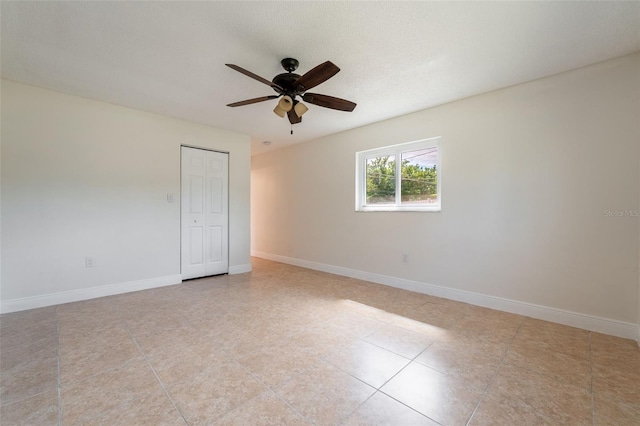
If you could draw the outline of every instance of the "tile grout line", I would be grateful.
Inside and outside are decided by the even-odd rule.
[[[498,368],[484,390],[473,411],[467,420],[466,425],[469,426],[470,422],[477,411],[481,403],[482,403],[491,387],[495,382],[499,374],[505,363],[505,360],[513,343],[513,342],[520,331],[523,325],[526,320],[526,317],[523,317],[518,328],[509,342],[508,346],[503,355],[500,361]]]
[[[261,383],[279,399],[285,403],[289,407],[297,413],[303,419],[307,421],[312,424],[317,424],[305,416],[285,399],[276,391],[268,384],[258,376],[252,372],[249,368],[246,367],[241,363],[235,360],[232,361],[236,362],[243,369],[248,372],[248,374]],[[281,382],[283,383],[288,381],[294,377],[304,373],[298,373],[293,376],[285,381]],[[246,402],[245,404],[258,398],[261,394]],[[225,415],[229,413],[228,411]],[[230,411],[234,411],[235,409]]]
[[[397,399],[381,390],[384,386],[414,362],[425,367],[446,375],[448,374],[431,367],[425,365],[415,360],[431,347],[435,343],[443,336],[438,336],[425,348],[412,358],[408,358],[389,350],[367,341],[362,338],[358,340],[369,343],[409,360],[409,362],[397,372],[376,389],[376,390],[367,400],[374,396],[378,392],[390,398],[417,413],[433,421],[438,424],[441,424],[434,419],[418,411],[412,407]],[[407,331],[413,332],[413,331],[389,322],[385,324],[402,328]],[[370,386],[371,385],[356,377],[347,372],[346,373],[360,381]],[[347,418],[363,405],[366,401],[361,404],[344,419]],[[431,302],[425,302],[417,306],[421,307]],[[376,332],[374,331],[365,336],[365,338]],[[461,318],[454,322],[458,322]]]
[[[61,361],[60,356],[60,335],[59,328],[58,311],[58,307],[56,307],[56,322],[57,346],[57,383],[58,405],[58,425],[62,426],[63,413],[62,412],[62,400],[61,389],[60,366]]]
[[[167,397],[170,401],[173,406],[180,415],[186,425],[190,424],[167,390],[164,384],[159,377],[157,373],[149,361],[147,356],[140,346],[136,339],[131,332],[127,321],[124,320],[125,327],[127,332],[134,342],[136,346],[142,355],[147,365],[151,370],[162,389]]]
[[[8,407],[14,404],[23,402],[31,398],[42,395],[48,392],[50,392],[56,390],[57,392],[57,387],[51,387],[37,393],[24,397],[15,400],[7,403],[1,403],[0,408],[3,408]]]
[[[594,377],[593,364],[592,341],[592,332],[588,332],[589,340],[589,355],[590,377],[590,386],[591,406],[592,424],[595,426],[595,407],[594,396],[593,381]]]
[[[347,416],[343,419],[346,419],[350,416],[356,411],[378,392],[390,398],[404,406],[436,423],[440,424],[440,423],[428,416],[418,411],[412,407],[397,399],[381,390],[384,386],[399,374],[410,365],[414,362],[416,362],[421,365],[424,365],[416,361],[416,360],[420,355],[426,351],[436,342],[438,338],[436,338],[424,349],[412,358],[408,358],[398,354],[396,354],[410,361],[397,372],[393,375],[381,385],[377,388],[373,388],[377,390],[368,398]],[[369,386],[374,387],[349,373],[346,373]],[[432,370],[440,372],[435,369]],[[424,366],[430,368],[432,367]],[[445,374],[447,373],[439,372]],[[395,353],[390,351],[388,352]]]

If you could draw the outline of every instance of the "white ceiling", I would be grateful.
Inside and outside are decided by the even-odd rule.
[[[474,95],[635,52],[640,50],[640,2],[214,2],[1,2],[0,7],[1,21],[1,71],[4,78],[252,135],[252,153],[305,141]],[[226,103],[273,94],[270,88],[224,66],[225,62],[236,64],[269,79],[284,71],[278,62],[286,56],[300,60],[299,75],[329,59],[341,68],[341,72],[312,91],[352,100],[359,105],[352,114],[309,105],[310,109],[291,137],[289,122],[272,113],[276,100],[235,108],[226,107]],[[265,139],[273,142],[269,148],[260,143]]]

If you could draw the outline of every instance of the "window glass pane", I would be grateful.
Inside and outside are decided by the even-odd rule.
[[[388,156],[383,156],[367,159],[366,164],[366,204],[395,204],[395,156],[390,155]]]
[[[437,181],[438,177],[436,168],[438,152],[437,147],[430,147],[430,148],[412,151],[402,152],[401,157],[401,204],[436,204],[438,200],[437,187],[438,189]]]

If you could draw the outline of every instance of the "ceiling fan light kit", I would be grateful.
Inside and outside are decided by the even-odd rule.
[[[278,107],[282,109],[283,111],[288,112],[293,108],[293,101],[291,97],[286,95],[282,97],[278,103]]]
[[[273,111],[274,113],[282,118],[284,118],[287,113],[288,112],[281,108],[279,104],[277,104]]]
[[[300,117],[301,117],[308,111],[308,107],[302,103],[301,102],[297,102],[294,107],[294,110],[297,116]]]
[[[281,65],[288,72],[277,75],[270,81],[263,78],[243,68],[233,64],[225,64],[229,67],[245,75],[271,87],[278,95],[265,96],[232,103],[226,106],[233,107],[242,106],[274,99],[281,97],[273,111],[277,115],[281,117],[287,116],[291,125],[302,122],[302,116],[310,109],[295,97],[299,97],[306,102],[326,108],[350,112],[355,109],[356,104],[350,101],[326,95],[311,93],[307,93],[308,90],[322,83],[332,77],[340,71],[338,67],[329,61],[322,63],[301,76],[294,73],[300,63],[295,58],[286,58],[281,61]]]

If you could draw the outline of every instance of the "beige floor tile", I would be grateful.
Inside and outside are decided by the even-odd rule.
[[[94,337],[117,330],[117,331],[126,330],[124,321],[116,318],[105,318],[101,315],[93,316],[86,314],[87,315],[76,316],[63,321],[58,321],[58,332],[60,336],[65,342],[69,342],[75,339],[89,338]]]
[[[9,426],[10,425],[58,425],[58,393],[57,389],[53,389],[34,396],[6,405],[0,406],[0,424]]]
[[[138,336],[142,334],[150,334],[175,331],[179,332],[193,327],[181,314],[174,312],[164,312],[153,312],[144,316],[129,318],[126,321],[129,330],[134,336]]]
[[[160,400],[165,394],[151,369],[143,358],[139,357],[132,360],[128,363],[84,379],[62,384],[61,389],[61,396],[62,416],[64,424],[81,424],[103,416],[110,417],[119,415],[118,410],[130,410],[138,401],[150,398]]]
[[[334,303],[337,305],[343,310],[347,310],[354,313],[370,318],[385,322],[389,321],[393,314],[386,310],[380,307],[358,302],[353,300],[346,299],[342,299]]]
[[[432,369],[417,363],[413,362],[381,388],[382,392],[441,424],[466,424],[481,397],[486,386],[477,386],[473,382],[465,381]]]
[[[75,343],[61,350],[60,355],[60,381],[63,383],[88,377],[124,364],[140,356],[141,352],[131,337],[126,333],[121,337],[112,339],[100,340],[88,340],[87,343]],[[74,348],[72,351],[70,347]]]
[[[349,345],[341,347],[339,349],[325,357],[324,360],[375,388],[380,387],[409,363],[410,359],[406,358],[367,342],[363,341],[357,341]]]
[[[134,338],[137,343],[144,354],[148,356],[156,356],[160,355],[173,356],[179,355],[185,347],[190,347],[201,344],[202,334],[189,327],[181,329],[169,330],[165,330],[142,334],[135,335]]]
[[[49,322],[30,324],[26,326],[3,327],[0,333],[0,345],[6,349],[12,350],[21,348],[25,346],[30,346],[38,342],[45,342],[50,343],[57,339],[57,330],[56,321]]]
[[[378,330],[386,325],[384,322],[355,313],[349,312],[340,312],[332,319],[327,322],[327,324],[334,327],[344,334],[358,338],[361,338],[370,334]]]
[[[334,367],[328,365],[312,369],[295,377],[274,389],[284,399],[296,410],[312,423],[323,425],[336,424],[345,418],[374,393],[375,389]]]
[[[174,425],[178,426],[187,424],[184,419],[164,392],[160,390],[155,390],[148,393],[136,394],[134,398],[120,401],[110,409],[98,412],[94,417],[86,418],[82,419],[82,424],[93,425],[158,425],[167,426]],[[70,420],[64,424],[77,424]]]
[[[243,426],[247,425],[258,426],[263,426],[280,425],[285,426],[312,425],[291,407],[271,391],[267,392],[231,411],[216,423],[217,425],[234,426]]]
[[[114,322],[83,329],[84,330],[60,328],[59,341],[60,353],[64,354],[86,349],[87,347],[98,346],[116,346],[125,341],[131,341],[131,336],[122,322]]]
[[[237,337],[234,341],[229,349],[230,352],[234,353],[239,357],[245,356],[251,354],[269,347],[272,347],[280,344],[285,339],[278,335],[271,335],[269,334],[263,335],[251,333],[246,334],[244,333],[238,333]]]
[[[268,389],[240,365],[232,361],[214,368],[205,370],[201,374],[194,376],[187,380],[168,387],[168,391],[176,405],[190,425],[212,424],[221,417],[264,392]]]
[[[446,333],[417,357],[414,361],[439,371],[462,379],[471,380],[480,385],[486,385],[490,382],[497,372],[508,346],[505,342],[500,339],[495,340],[488,338],[467,337],[459,334]]]
[[[544,345],[540,346],[535,342],[514,341],[505,358],[506,363],[545,375],[568,384],[579,386],[587,390],[591,390],[591,368],[589,360],[579,357],[555,351],[550,349]]]
[[[530,318],[527,318],[523,323],[516,337],[516,342],[524,342],[535,343],[538,347],[552,350],[574,356],[586,359],[590,357],[589,335],[588,331],[571,327]]]
[[[504,312],[496,311],[490,309],[478,307],[474,307],[468,310],[467,314],[462,318],[453,326],[451,331],[461,335],[477,337],[485,337],[489,336],[507,341],[511,340],[516,334],[525,318],[521,316]]]
[[[412,310],[410,317],[423,323],[437,327],[446,329],[450,329],[454,327],[456,323],[465,317],[465,311],[468,305],[459,302],[447,301],[439,301],[436,303],[426,303]]]
[[[393,290],[392,295],[392,300],[394,304],[399,304],[407,306],[420,306],[426,303],[436,303],[440,299],[433,296],[428,295],[414,292],[410,291],[406,291],[397,289],[390,289]]]
[[[334,351],[341,346],[348,345],[359,339],[349,335],[341,333],[340,330],[330,325],[324,325],[311,329],[302,331],[282,341],[284,345],[292,345],[298,348],[308,351],[312,354],[320,357],[325,356]]]
[[[98,328],[117,323],[122,321],[121,316],[114,299],[110,298],[100,298],[98,299],[90,300],[62,305],[59,305],[57,310],[58,326],[60,330],[66,330],[70,332],[81,332],[88,329]]]
[[[511,366],[506,366],[500,372],[496,380],[490,387],[469,423],[471,425],[555,425],[559,424],[588,425],[592,424],[591,395],[588,391],[572,385],[560,382],[543,375]]]
[[[266,347],[261,350],[245,355],[239,357],[238,362],[245,367],[266,384],[271,387],[275,387],[293,377],[321,364],[322,361],[307,351],[296,347],[286,346],[278,346],[274,347]]]
[[[627,371],[632,374],[640,371],[640,348],[636,342],[628,339],[623,339],[596,333],[592,333],[591,337],[592,359],[594,366],[607,367],[611,367],[621,371]]]
[[[53,339],[40,339],[30,344],[25,344],[18,346],[0,346],[1,353],[0,358],[0,372],[6,372],[10,370],[16,371],[33,362],[45,362],[48,360],[56,359],[58,356],[58,340],[56,335]]]
[[[176,356],[166,356],[167,353],[160,354],[148,357],[148,361],[160,379],[163,384],[168,386],[188,380],[209,370],[214,370],[220,366],[225,365],[230,361],[230,357],[223,353],[204,350],[201,348],[185,348]]]
[[[499,359],[503,359],[508,350],[513,343],[513,339],[503,334],[486,332],[477,334],[460,332],[455,330],[451,330],[442,334],[436,343],[454,346],[459,346],[459,350],[468,350],[484,352],[488,356],[492,356]]]
[[[637,342],[631,339],[626,339],[594,332],[591,332],[591,345],[593,350],[598,351],[613,351],[622,350],[626,351],[631,350],[640,350]]]
[[[50,307],[40,308],[0,315],[0,327],[3,333],[7,328],[17,328],[28,327],[35,324],[44,324],[55,323],[56,319],[56,306],[52,306]]]
[[[414,332],[430,334],[444,332],[446,328],[434,325],[411,316],[411,313],[407,313],[406,311],[397,311],[394,313],[388,313],[384,320],[388,323]]]
[[[627,402],[616,398],[611,398],[595,392],[594,397],[594,424],[600,426],[637,426],[640,422],[640,403]]]
[[[596,395],[601,394],[627,402],[636,404],[640,404],[640,371],[633,372],[626,370],[620,370],[616,368],[594,365],[593,370],[593,391]]]
[[[377,392],[363,404],[342,423],[346,426],[395,426],[399,425],[408,426],[434,426],[439,424],[434,421],[401,403],[380,392]]]
[[[428,347],[441,335],[440,329],[413,331],[390,324],[388,325],[370,334],[363,339],[378,346],[410,359],[414,358]]]
[[[9,370],[3,371],[0,375],[0,389],[1,387],[0,399],[2,404],[6,404],[24,399],[41,393],[56,388],[58,384],[58,361],[56,357],[43,360],[35,360],[22,364],[20,364]]]
[[[104,297],[69,303],[58,305],[56,307],[56,312],[59,319],[69,316],[73,316],[79,314],[89,314],[116,313],[118,312],[117,299],[118,296],[110,296],[108,297]]]

